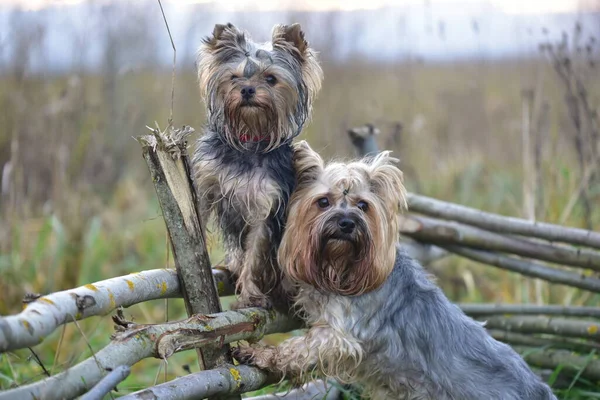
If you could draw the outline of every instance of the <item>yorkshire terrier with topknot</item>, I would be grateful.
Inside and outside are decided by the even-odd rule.
[[[322,72],[315,53],[309,46],[299,24],[274,26],[271,42],[260,44],[254,43],[246,33],[239,30],[231,24],[215,26],[212,36],[205,39],[198,53],[197,65],[201,94],[206,104],[208,122],[204,134],[199,140],[193,160],[193,172],[201,216],[204,221],[214,212],[228,255],[228,267],[237,281],[238,301],[233,307],[260,306],[286,305],[285,285],[276,261],[277,248],[282,237],[286,207],[295,184],[291,142],[300,132],[311,114],[312,103],[321,86]]]
[[[305,336],[290,338],[276,347],[255,345],[238,347],[233,353],[238,360],[301,381],[315,373],[362,386],[365,396],[372,399],[499,400],[537,400],[556,399],[549,388],[509,346],[493,339],[481,324],[466,316],[457,306],[452,304],[430,279],[422,267],[398,247],[399,215],[406,207],[406,195],[401,172],[387,152],[358,162],[324,164],[322,160],[305,142],[300,142],[294,157],[298,185],[290,201],[286,228],[278,254],[280,265],[291,282],[299,286],[296,302],[305,316],[310,328]]]

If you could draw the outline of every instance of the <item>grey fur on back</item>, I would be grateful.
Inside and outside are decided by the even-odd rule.
[[[482,325],[464,314],[460,308],[449,301],[440,289],[429,278],[425,270],[398,247],[394,270],[384,284],[377,290],[360,296],[352,297],[313,293],[321,304],[320,308],[332,327],[343,322],[345,331],[358,339],[363,347],[365,355],[358,372],[358,381],[371,386],[388,388],[386,398],[478,400],[491,399],[507,399],[535,400],[556,399],[551,390],[537,375],[532,372],[521,356],[507,345],[497,341],[488,334]],[[404,396],[389,397],[389,393],[403,391],[402,386],[410,388]],[[309,312],[311,308],[309,297],[306,292],[303,302]],[[338,315],[341,308],[345,310],[343,316]]]

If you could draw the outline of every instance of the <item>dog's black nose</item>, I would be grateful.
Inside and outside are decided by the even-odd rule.
[[[355,228],[356,224],[355,223],[352,219],[348,218],[342,218],[338,221],[338,225],[340,229],[343,233],[349,234],[353,232]]]
[[[241,89],[241,94],[243,99],[246,100],[250,100],[255,95],[256,91],[254,87],[250,86],[246,86]]]

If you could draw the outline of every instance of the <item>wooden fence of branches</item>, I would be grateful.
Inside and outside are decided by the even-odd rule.
[[[256,368],[234,365],[228,351],[228,344],[242,340],[256,341],[268,334],[286,332],[301,328],[303,322],[282,314],[257,308],[234,311],[222,311],[219,296],[233,295],[233,284],[227,269],[211,268],[191,179],[187,150],[187,138],[194,131],[188,127],[177,129],[170,127],[163,131],[157,128],[148,135],[138,138],[158,196],[172,247],[176,268],[145,271],[27,300],[26,308],[19,314],[0,318],[0,353],[35,346],[62,325],[93,316],[112,315],[116,330],[108,345],[77,365],[33,383],[0,392],[0,400],[17,399],[101,399],[127,377],[130,367],[143,359],[153,357],[166,360],[175,353],[195,349],[203,370],[124,396],[128,399],[163,399],[240,398],[240,394],[264,387],[278,379]],[[411,193],[408,198],[410,212],[404,218],[401,233],[402,243],[412,256],[425,264],[446,256],[455,255],[526,276],[595,293],[600,293],[600,233],[496,215]],[[461,304],[463,311],[475,318],[485,320],[492,336],[513,346],[522,353],[527,362],[542,371],[560,369],[562,374],[600,382],[600,361],[595,355],[600,348],[600,309],[591,307],[568,307],[549,305]],[[137,324],[124,319],[122,308],[150,300],[182,297],[185,303],[189,319],[157,324]],[[283,398],[342,398],[338,385],[316,380],[303,388],[286,393]],[[376,150],[375,138],[366,130],[352,130],[348,133],[360,153]],[[275,399],[283,396],[262,396],[255,399]]]

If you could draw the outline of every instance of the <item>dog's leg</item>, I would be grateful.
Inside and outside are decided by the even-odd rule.
[[[305,336],[291,338],[283,342],[278,346],[263,346],[259,345],[245,346],[240,346],[233,351],[233,355],[238,361],[255,366],[286,377],[301,380],[307,373],[314,372],[321,375],[339,378],[343,380],[351,380],[363,356],[363,349],[355,338],[343,335],[327,325],[320,325],[311,328]]]
[[[271,282],[274,286],[277,281],[269,279],[272,275],[276,273],[275,268],[269,259],[270,239],[267,228],[265,223],[260,223],[259,225],[251,228],[247,236],[245,246],[245,251],[242,262],[237,283],[239,293],[237,302],[231,307],[234,309],[249,307],[255,307],[272,308],[272,303],[267,294],[274,288],[265,288],[261,289],[257,284],[257,278],[264,282]]]

